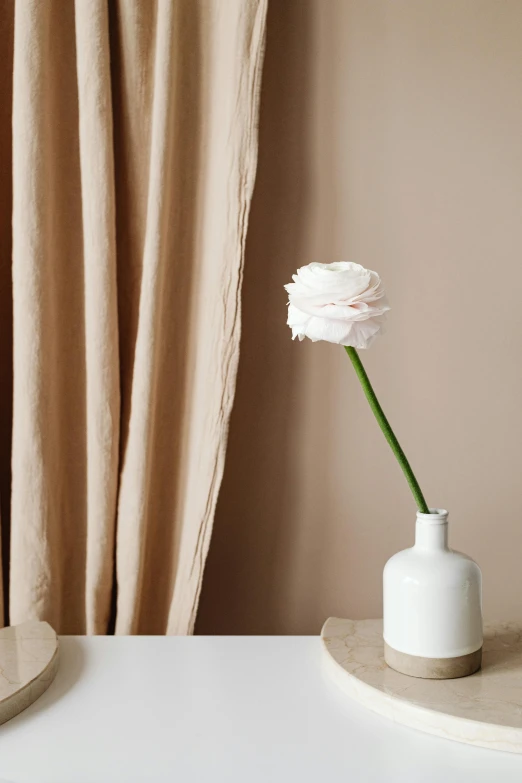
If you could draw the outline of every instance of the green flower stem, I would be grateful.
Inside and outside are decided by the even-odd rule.
[[[350,358],[367,399],[381,429],[397,460],[405,476],[416,502],[419,512],[424,513],[430,513],[422,492],[409,463],[382,409],[373,389],[360,358],[355,348],[347,346],[345,346],[345,350]]]

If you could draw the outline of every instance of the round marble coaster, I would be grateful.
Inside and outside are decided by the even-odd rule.
[[[509,623],[489,624],[485,626],[482,669],[474,675],[465,678],[449,680],[428,680],[413,678],[392,670],[384,663],[384,646],[382,636],[382,620],[355,621],[331,618],[326,621],[321,633],[325,654],[324,659],[327,669],[338,685],[350,696],[365,706],[399,723],[440,736],[463,742],[494,749],[522,753],[522,624]]]
[[[58,641],[55,631],[45,622],[29,621],[19,625],[0,629],[0,724],[9,720],[24,710],[42,695],[54,679],[58,666]]]

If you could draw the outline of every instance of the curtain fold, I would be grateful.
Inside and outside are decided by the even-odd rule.
[[[14,392],[9,582],[10,623],[33,617],[49,620],[60,633],[106,633],[113,623],[117,633],[192,633],[224,459],[228,421],[233,399],[239,347],[241,278],[246,225],[256,168],[258,95],[262,61],[267,0],[74,0],[16,0],[14,21],[13,126],[13,269]]]
[[[86,503],[85,620],[87,633],[104,633],[108,625],[112,587],[118,462],[120,404],[117,300],[116,233],[109,26],[108,10],[105,0],[75,0],[75,27],[79,126],[80,190],[82,209],[85,390],[86,468]]]

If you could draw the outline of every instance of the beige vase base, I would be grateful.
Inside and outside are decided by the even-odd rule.
[[[482,661],[482,647],[474,652],[465,655],[452,658],[430,658],[410,655],[398,651],[384,643],[384,657],[388,666],[397,671],[412,677],[427,679],[452,679],[464,677],[474,674],[480,669]]]

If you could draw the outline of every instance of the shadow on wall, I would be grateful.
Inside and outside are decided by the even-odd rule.
[[[305,356],[291,341],[286,321],[286,295],[282,287],[304,260],[303,227],[306,222],[310,157],[306,135],[307,98],[309,91],[310,6],[306,2],[269,4],[268,31],[263,80],[265,85],[277,85],[277,89],[263,90],[261,98],[260,144],[257,180],[249,222],[242,304],[242,341],[235,404],[232,415],[225,471],[218,505],[198,616],[197,633],[211,634],[288,633],[289,629],[280,616],[281,593],[290,587],[281,582],[293,535],[287,510],[296,500],[289,496],[294,486],[290,476],[296,434],[293,426],[297,387]]]
[[[387,334],[363,358],[372,382],[430,502],[451,510],[451,545],[474,557],[483,569],[485,616],[520,618],[522,524],[519,517],[522,369],[519,359],[522,328],[520,301],[522,232],[519,216],[522,202],[521,99],[522,4],[506,0],[501,15],[491,2],[422,4],[414,1],[289,0],[270,4],[261,117],[260,159],[246,254],[242,351],[226,468],[204,585],[198,631],[209,633],[317,633],[325,617],[380,617],[382,566],[393,553],[412,544],[414,507],[407,487],[339,346],[292,344],[285,321],[283,286],[297,267],[313,260],[356,259],[381,273],[393,307]],[[497,270],[508,284],[495,289]]]
[[[13,339],[12,318],[12,280],[11,269],[12,243],[11,230],[12,208],[12,142],[11,138],[12,80],[12,71],[14,28],[14,4],[8,3],[0,7],[0,36],[3,43],[3,59],[0,68],[0,94],[2,98],[0,105],[0,132],[1,136],[0,151],[0,550],[3,561],[4,583],[5,617],[7,619],[8,592],[7,573],[9,546],[11,476],[10,464],[11,460],[12,385],[12,343]],[[2,600],[2,564],[0,560],[0,603]],[[2,624],[2,608],[0,604],[0,627]]]

